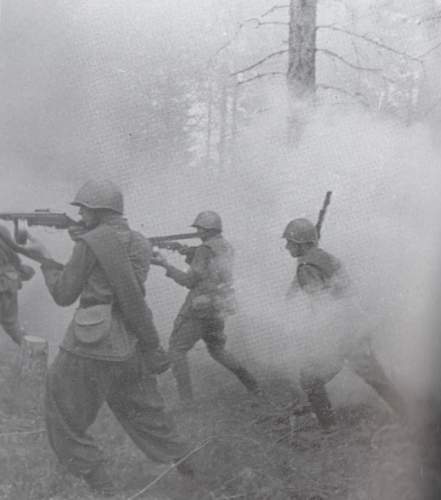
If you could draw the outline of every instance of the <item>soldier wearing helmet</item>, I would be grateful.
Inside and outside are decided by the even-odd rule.
[[[286,241],[286,248],[293,258],[297,258],[297,267],[295,277],[287,296],[292,297],[301,292],[311,297],[312,303],[320,306],[319,296],[323,294],[337,300],[350,296],[350,283],[346,272],[340,260],[329,253],[318,247],[318,237],[316,228],[312,222],[307,219],[299,218],[289,222],[282,236]],[[322,427],[327,430],[334,425],[335,419],[325,386],[339,373],[345,360],[351,369],[369,385],[396,411],[401,414],[404,412],[404,403],[400,395],[392,385],[374,354],[368,337],[364,337],[361,341],[352,342],[350,338],[340,346],[339,360],[329,373],[323,374],[327,370],[322,370],[314,363],[310,366],[303,366],[300,372],[300,383],[307,396],[312,409]]]
[[[19,256],[14,249],[15,246],[8,229],[4,226],[0,226],[0,324],[9,337],[17,344],[20,344],[24,334],[24,329],[20,326],[18,316],[18,292],[22,287],[22,282],[30,280],[34,276],[35,272],[31,267],[23,264]]]
[[[151,459],[163,463],[179,460],[188,450],[177,434],[173,423],[164,411],[163,401],[157,386],[156,374],[167,368],[167,357],[161,349],[151,312],[146,303],[144,283],[147,277],[152,250],[150,242],[138,232],[131,230],[123,216],[123,196],[121,190],[110,181],[90,181],[82,186],[72,204],[79,207],[82,225],[70,231],[75,243],[72,256],[66,266],[55,262],[43,244],[31,237],[27,250],[29,254],[42,262],[42,270],[47,287],[55,302],[61,306],[70,306],[79,300],[78,307],[63,339],[60,350],[48,373],[46,404],[46,421],[49,440],[57,456],[73,474],[84,478],[91,488],[106,495],[114,494],[112,481],[105,469],[102,454],[87,430],[94,421],[102,404],[106,402],[138,447]],[[180,464],[178,470],[189,473],[189,465]]]
[[[158,252],[152,260],[152,263],[164,267],[168,276],[180,285],[190,289],[175,321],[169,344],[169,353],[172,364],[172,370],[177,382],[178,391],[181,401],[186,402],[193,400],[193,394],[187,354],[200,339],[204,341],[211,357],[233,373],[251,393],[258,394],[258,384],[254,378],[225,347],[226,337],[224,331],[226,318],[235,312],[235,304],[233,286],[233,249],[229,242],[222,236],[222,222],[219,215],[212,211],[205,211],[198,214],[192,226],[196,228],[198,236],[203,242],[197,247],[188,270],[184,272],[173,266]]]

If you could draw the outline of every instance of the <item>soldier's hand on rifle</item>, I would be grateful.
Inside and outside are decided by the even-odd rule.
[[[165,267],[167,264],[168,263],[166,258],[159,252],[158,251],[154,251],[150,262],[151,262],[152,265],[156,265],[158,266]]]
[[[78,238],[88,230],[82,225],[80,224],[74,224],[76,225],[69,226],[67,229],[68,233],[70,237],[74,242],[78,241]]]
[[[27,244],[22,247],[26,249],[29,257],[30,258],[40,262],[46,260],[53,259],[49,251],[42,242],[28,233],[27,238]]]

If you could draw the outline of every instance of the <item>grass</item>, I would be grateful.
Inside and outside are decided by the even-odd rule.
[[[414,473],[418,453],[401,426],[396,424],[383,406],[362,405],[338,409],[339,425],[334,433],[325,436],[319,429],[313,415],[293,418],[288,409],[293,397],[290,381],[268,375],[264,388],[274,403],[256,404],[229,375],[209,365],[199,383],[197,402],[190,408],[175,407],[173,412],[181,431],[195,445],[207,442],[192,458],[197,471],[197,486],[188,483],[173,470],[139,498],[162,500],[308,500],[315,498],[342,500],[412,500],[411,495],[419,485]],[[0,499],[23,500],[86,500],[100,498],[89,491],[84,482],[73,477],[59,466],[43,432],[32,434],[10,434],[16,432],[30,432],[44,427],[40,417],[26,412],[14,388],[14,359],[4,351],[0,356]],[[136,448],[105,406],[91,430],[108,458],[108,467],[120,492],[114,500],[129,499],[164,471],[164,467],[153,464]],[[169,373],[160,380],[167,400],[172,401],[176,392]]]

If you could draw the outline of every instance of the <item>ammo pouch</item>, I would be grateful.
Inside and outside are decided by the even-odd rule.
[[[237,312],[237,305],[233,288],[230,285],[222,284],[217,286],[209,292],[193,297],[191,301],[192,309],[196,316],[201,318],[214,315],[224,318],[234,314]]]
[[[75,338],[79,343],[89,345],[95,345],[106,339],[110,334],[112,323],[112,304],[105,304],[103,305],[97,305],[86,308],[80,308],[76,310],[73,320],[73,329]]]
[[[123,361],[130,358],[135,351],[136,339],[133,334],[127,331],[122,315],[114,305],[110,304],[102,304],[84,308],[80,307],[76,311],[61,345],[61,348],[78,355],[97,359],[113,361]]]
[[[215,309],[220,317],[225,317],[236,314],[237,310],[237,302],[235,296],[234,289],[230,285],[226,284],[222,284],[217,286],[216,292],[213,297],[213,305]]]
[[[214,314],[215,310],[213,304],[212,297],[207,294],[203,294],[192,297],[191,304],[192,310],[196,317],[203,318]]]

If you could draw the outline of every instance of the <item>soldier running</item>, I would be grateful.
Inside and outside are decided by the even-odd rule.
[[[181,308],[175,321],[169,344],[169,354],[172,364],[172,370],[177,382],[178,391],[181,401],[186,402],[193,400],[193,394],[189,367],[186,355],[200,339],[204,341],[211,357],[233,373],[252,394],[260,394],[256,380],[225,347],[227,338],[224,331],[226,317],[234,313],[233,268],[233,249],[229,242],[222,236],[222,222],[219,215],[212,211],[204,211],[197,216],[192,226],[196,228],[198,235],[202,242],[196,249],[188,271],[184,272],[169,264],[163,255],[156,253],[151,263],[166,268],[166,275],[182,286],[190,290]]]
[[[297,258],[298,263],[295,277],[288,296],[293,296],[299,291],[308,295],[314,303],[319,304],[319,296],[325,295],[334,300],[344,297],[349,291],[349,280],[342,263],[334,256],[318,247],[318,237],[316,226],[307,219],[301,218],[290,221],[282,235],[286,240],[286,248],[293,258]],[[319,367],[306,366],[301,369],[300,378],[301,387],[305,392],[312,408],[322,428],[328,429],[335,423],[335,419],[325,386],[329,382],[339,373],[345,360],[350,368],[378,393],[395,411],[402,415],[404,414],[404,401],[388,379],[383,369],[373,353],[369,339],[365,337],[362,341],[357,342],[349,341],[341,345],[340,362],[324,377]]]
[[[75,244],[71,258],[65,266],[55,262],[46,248],[31,236],[28,251],[37,259],[43,262],[41,267],[47,287],[55,302],[61,306],[70,306],[79,298],[79,305],[49,372],[47,381],[46,420],[50,443],[59,459],[71,473],[84,478],[91,488],[105,495],[114,495],[115,487],[104,467],[102,454],[87,430],[95,420],[101,406],[106,402],[123,427],[138,447],[152,460],[162,463],[174,462],[186,453],[187,447],[177,435],[173,421],[165,414],[163,400],[157,386],[156,374],[167,368],[167,360],[161,348],[150,310],[144,300],[146,279],[151,255],[151,244],[139,233],[131,230],[123,216],[123,196],[119,188],[109,181],[99,182],[89,181],[80,189],[72,204],[78,206],[84,229],[73,228],[70,232]],[[177,470],[191,475],[191,469],[185,462]]]
[[[8,335],[16,344],[20,344],[24,334],[24,329],[20,326],[18,316],[18,292],[22,287],[22,282],[30,280],[36,272],[29,266],[22,264],[19,256],[14,249],[16,247],[7,228],[0,225],[0,324]]]

